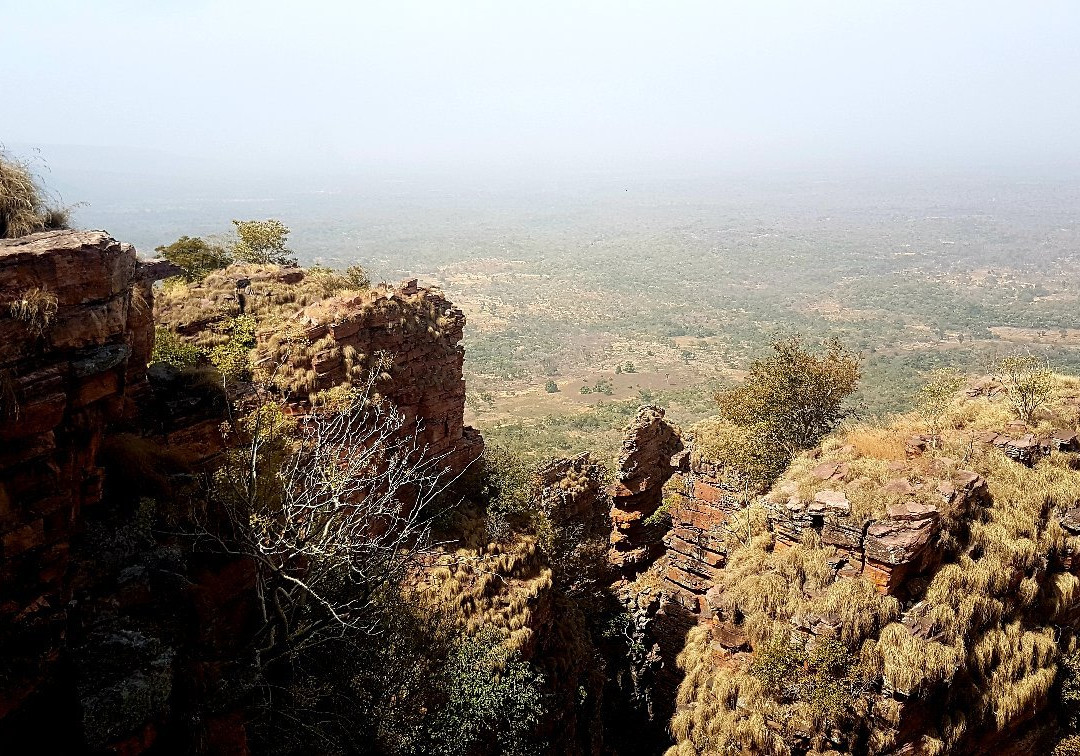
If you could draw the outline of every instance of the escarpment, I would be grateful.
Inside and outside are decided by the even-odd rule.
[[[820,447],[799,455],[765,497],[748,492],[728,471],[726,460],[709,454],[709,422],[698,425],[683,440],[691,456],[664,499],[671,519],[662,554],[642,577],[622,589],[626,605],[648,607],[638,620],[660,661],[650,685],[654,706],[671,701],[672,754],[747,753],[778,754],[861,753],[898,754],[1050,752],[1057,728],[1056,686],[1070,674],[1080,613],[1076,559],[1080,472],[1075,437],[1080,399],[1071,379],[1059,379],[1055,400],[1031,427],[1012,418],[999,393],[971,389],[957,400],[951,425],[938,435],[927,435],[918,417],[901,417],[884,427],[854,427],[831,435]]]
[[[408,676],[418,665],[431,674],[385,690],[373,711],[392,719],[407,701],[411,718],[391,722],[394,738],[437,716],[450,727],[461,708],[458,680],[501,691],[510,710],[509,675],[518,675],[536,711],[519,712],[514,740],[568,755],[620,752],[907,755],[1048,752],[1057,736],[1063,690],[1077,684],[1080,613],[1080,382],[1057,375],[1050,400],[1024,422],[1015,417],[1000,381],[974,382],[959,393],[940,428],[910,414],[877,425],[843,424],[755,491],[716,441],[718,421],[706,420],[683,432],[656,406],[640,408],[611,476],[586,453],[532,468],[521,491],[494,473],[478,432],[464,425],[463,316],[440,292],[409,282],[371,287],[324,271],[242,263],[211,273],[199,281],[155,287],[171,266],[138,261],[135,250],[101,232],[49,232],[0,243],[0,730],[6,748],[66,753],[245,752],[271,741],[251,711],[261,680],[291,685],[292,701],[336,700],[392,656]],[[271,537],[275,497],[256,510],[231,509],[207,492],[236,457],[235,439],[260,412],[302,434],[349,401],[402,413],[394,432],[413,440],[415,452],[448,468],[456,487],[437,501],[440,532],[382,591],[409,609],[387,649],[360,630],[357,658],[311,654],[322,676],[339,669],[335,683],[288,664],[293,636],[283,632],[265,643],[272,612],[300,638],[313,609],[303,593],[263,595],[265,572],[284,563],[301,583],[314,552],[275,564],[229,540],[253,512]],[[408,492],[351,535],[393,535],[383,524],[419,498]],[[362,499],[350,489],[345,496],[305,499],[313,511],[350,512]],[[302,480],[335,483],[341,454]],[[504,733],[489,727],[474,752],[500,752]],[[312,530],[304,513],[291,523],[299,539]],[[348,738],[360,707],[344,710]],[[260,655],[282,649],[272,670]],[[323,641],[344,635],[333,623]],[[331,570],[323,585],[342,588]],[[442,515],[469,520],[447,526]]]
[[[276,316],[244,350],[277,361],[277,401],[285,411],[302,415],[340,389],[373,376],[375,391],[401,408],[422,452],[460,474],[483,450],[480,434],[464,426],[461,336],[465,318],[441,294],[408,284],[347,293],[297,269],[249,266],[215,274],[189,291],[152,284],[177,272],[168,263],[139,261],[135,249],[98,231],[57,231],[0,241],[0,643],[0,737],[13,753],[31,749],[60,753],[247,752],[259,621],[254,563],[228,546],[229,516],[198,495],[196,483],[211,478],[225,443],[222,433],[234,422],[219,374],[207,367],[183,368],[151,360],[156,338],[174,337],[207,350],[235,345],[237,316],[272,313]],[[544,601],[542,569],[526,589]],[[245,374],[229,388],[242,396],[249,379]],[[525,547],[523,561],[508,570],[533,569]],[[273,336],[288,331],[289,349]]]
[[[454,474],[466,469],[479,455],[484,447],[478,431],[464,424],[465,383],[462,376],[464,315],[437,290],[419,287],[414,279],[395,286],[380,284],[360,290],[348,289],[329,273],[268,265],[234,264],[196,283],[166,289],[155,309],[160,325],[206,351],[227,344],[239,318],[250,317],[253,322],[252,364],[290,411],[302,413],[341,394],[348,387],[364,388],[369,380],[376,395],[387,399],[405,415],[404,434],[413,434],[427,456],[440,458]]]

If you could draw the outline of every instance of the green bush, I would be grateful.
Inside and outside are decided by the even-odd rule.
[[[445,683],[449,698],[429,722],[430,743],[424,752],[450,756],[462,756],[479,753],[497,753],[513,756],[543,753],[542,745],[532,742],[532,734],[546,710],[542,689],[545,679],[522,659],[517,651],[509,651],[492,629],[462,640],[451,655],[445,671]]]
[[[195,345],[187,341],[171,330],[163,326],[158,326],[155,330],[155,339],[150,362],[165,362],[180,368],[189,368],[194,367],[199,363],[202,353]]]
[[[536,481],[535,467],[509,452],[505,449],[495,445],[487,445],[481,459],[481,481],[479,494],[489,515],[517,519],[531,516],[533,508],[533,493]]]
[[[812,650],[808,652],[800,646],[793,645],[787,637],[779,636],[762,648],[756,649],[749,673],[760,680],[768,693],[782,702],[800,701],[807,704],[816,715],[836,723],[848,710],[866,684],[857,660],[847,647],[836,639],[816,637]]]
[[[182,269],[182,277],[185,281],[192,282],[201,280],[213,271],[227,267],[233,260],[233,256],[224,247],[210,243],[200,237],[189,237],[184,235],[170,245],[157,247],[156,251],[164,258]]]
[[[235,380],[246,376],[251,370],[250,352],[255,345],[255,334],[256,322],[254,317],[249,315],[240,315],[219,325],[219,329],[228,335],[227,341],[212,348],[209,354],[210,361],[226,379]]]

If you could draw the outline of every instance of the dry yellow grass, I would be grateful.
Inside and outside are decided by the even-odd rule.
[[[872,727],[862,743],[850,742],[851,752],[885,753],[895,748],[901,697],[939,696],[918,748],[925,753],[951,753],[972,733],[1007,728],[1037,712],[1053,688],[1061,655],[1076,647],[1080,604],[1080,578],[1062,568],[1063,557],[1080,549],[1080,540],[1064,531],[1059,521],[1065,510],[1080,505],[1080,475],[1073,457],[1055,452],[1028,467],[1006,457],[1000,449],[976,439],[985,431],[1003,432],[1016,416],[1006,399],[959,395],[951,404],[938,440],[922,455],[906,460],[906,439],[925,431],[924,421],[916,415],[898,416],[881,425],[846,425],[824,441],[818,454],[797,457],[767,499],[785,503],[790,496],[808,499],[824,487],[844,491],[855,517],[881,517],[891,496],[920,499],[942,508],[942,542],[953,555],[925,578],[925,586],[909,605],[919,618],[917,633],[904,624],[900,603],[882,596],[859,578],[834,579],[827,563],[834,552],[811,533],[795,546],[778,550],[763,514],[741,513],[751,521],[749,542],[728,538],[728,564],[717,579],[721,618],[741,624],[755,650],[779,636],[796,638],[791,629],[817,617],[839,623],[839,639],[858,657],[860,667],[878,682],[852,700],[851,717],[872,711]],[[798,701],[772,700],[747,672],[754,655],[717,662],[707,626],[693,630],[678,664],[687,674],[678,692],[678,711],[670,726],[677,742],[668,755],[727,753],[788,753],[794,737],[810,737],[812,748],[837,748],[812,734],[828,728]],[[1076,427],[1080,402],[1080,379],[1057,375],[1054,399],[1041,412],[1038,431]],[[964,511],[949,507],[937,492],[937,484],[954,479],[959,470],[972,470],[988,480],[989,501]],[[821,480],[812,470],[825,462],[846,465],[843,479]],[[899,478],[909,481],[916,493],[886,494],[884,483]]]
[[[23,322],[26,326],[35,336],[40,337],[46,332],[54,320],[58,310],[58,300],[56,296],[44,288],[34,287],[24,292],[11,301],[9,305],[9,310],[11,317]]]
[[[524,650],[535,641],[535,612],[542,603],[549,601],[552,584],[552,572],[543,562],[535,537],[521,536],[510,544],[491,543],[476,549],[461,549],[439,558],[433,566],[422,574],[417,586],[423,601],[437,609],[443,611],[462,629],[470,635],[492,627],[511,650]]]
[[[854,447],[856,457],[869,458],[886,461],[895,460],[903,460],[905,456],[905,445],[903,439],[899,437],[896,428],[861,425],[857,425],[850,428],[844,435],[845,443]]]

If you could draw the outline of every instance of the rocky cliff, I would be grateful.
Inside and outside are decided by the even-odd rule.
[[[206,706],[196,702],[200,687],[220,685],[223,674],[214,667],[242,622],[226,629],[218,618],[248,585],[242,566],[228,560],[215,565],[195,564],[151,531],[150,503],[115,493],[139,474],[128,464],[150,418],[145,412],[155,399],[146,369],[154,339],[152,281],[170,273],[168,266],[139,262],[134,249],[100,232],[56,231],[0,243],[0,366],[4,420],[0,428],[0,632],[3,636],[5,684],[0,699],[0,729],[8,746],[33,742],[35,747],[67,752],[110,750],[135,753],[152,744],[162,729],[191,726],[179,720],[199,713],[199,737],[242,746],[243,738],[228,704]],[[107,470],[118,454],[120,470]]]
[[[300,414],[333,396],[333,392],[346,386],[361,389],[374,378],[373,390],[389,400],[405,414],[404,433],[414,433],[430,455],[442,457],[453,472],[461,472],[476,459],[484,448],[478,432],[464,424],[465,383],[462,376],[464,315],[437,290],[418,287],[416,280],[403,281],[399,286],[377,285],[355,291],[325,272],[266,265],[234,264],[198,282],[169,288],[162,294],[155,310],[158,323],[208,352],[226,340],[230,322],[242,314],[254,319],[255,339],[251,354],[256,371],[278,391],[281,402]]]
[[[246,752],[245,705],[254,680],[251,638],[257,624],[253,564],[222,549],[191,539],[190,533],[211,532],[224,517],[184,494],[195,473],[212,470],[223,441],[218,426],[227,418],[219,387],[160,363],[148,368],[155,335],[153,280],[174,274],[168,264],[140,262],[134,249],[100,232],[61,231],[0,242],[0,643],[1,647],[0,734],[6,748],[68,753]],[[403,407],[422,444],[460,472],[483,450],[479,435],[463,425],[464,398],[459,341],[465,318],[443,298],[412,283],[396,288],[376,288],[356,298],[277,294],[289,304],[310,386],[291,400],[310,408],[312,395],[347,383],[343,363],[382,367],[377,390]],[[213,293],[185,301],[179,330],[195,334],[238,312],[240,300],[305,277],[302,271],[280,269],[226,283],[232,299],[223,309]],[[262,332],[257,353],[270,354],[273,333]]]
[[[136,260],[135,250],[99,232],[51,232],[0,243],[0,387],[4,420],[0,428],[0,555],[0,612],[7,640],[4,656],[24,663],[10,671],[0,703],[0,720],[19,710],[46,689],[61,667],[69,604],[72,599],[71,546],[83,514],[101,504],[104,474],[96,459],[109,425],[131,414],[135,398],[146,391],[145,374],[153,332],[149,316],[150,272]]]
[[[667,670],[676,662],[662,636],[673,631],[680,637],[678,707],[672,722],[676,754],[702,754],[731,750],[768,754],[855,753],[905,754],[1029,752],[1057,729],[1052,692],[1077,641],[1076,511],[1080,487],[1076,450],[1077,392],[1073,382],[1061,378],[1053,405],[1042,411],[1037,429],[1011,419],[1002,398],[975,391],[958,400],[951,426],[940,436],[921,435],[918,418],[901,418],[888,428],[852,428],[798,458],[766,497],[747,496],[731,484],[722,459],[706,459],[689,439],[691,461],[685,484],[675,493],[665,553],[654,570],[665,582],[652,631]]]
[[[303,369],[309,381],[300,393],[306,399],[350,381],[362,379],[365,370],[378,369],[382,374],[376,389],[404,413],[408,432],[415,428],[420,445],[426,447],[429,455],[443,457],[450,468],[458,473],[474,461],[482,451],[482,441],[477,430],[464,425],[465,382],[462,376],[464,349],[460,346],[466,317],[438,291],[419,287],[415,278],[395,287],[381,286],[349,296],[332,297],[305,308],[295,317],[305,340],[311,344],[310,355],[306,351],[285,357],[295,369]],[[275,334],[261,333],[259,338],[268,348]]]

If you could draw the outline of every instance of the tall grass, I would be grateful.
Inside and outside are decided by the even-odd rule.
[[[40,179],[35,175],[28,162],[14,157],[0,149],[0,238],[17,238],[42,230],[68,227],[70,216],[70,208],[58,206],[52,203]]]

